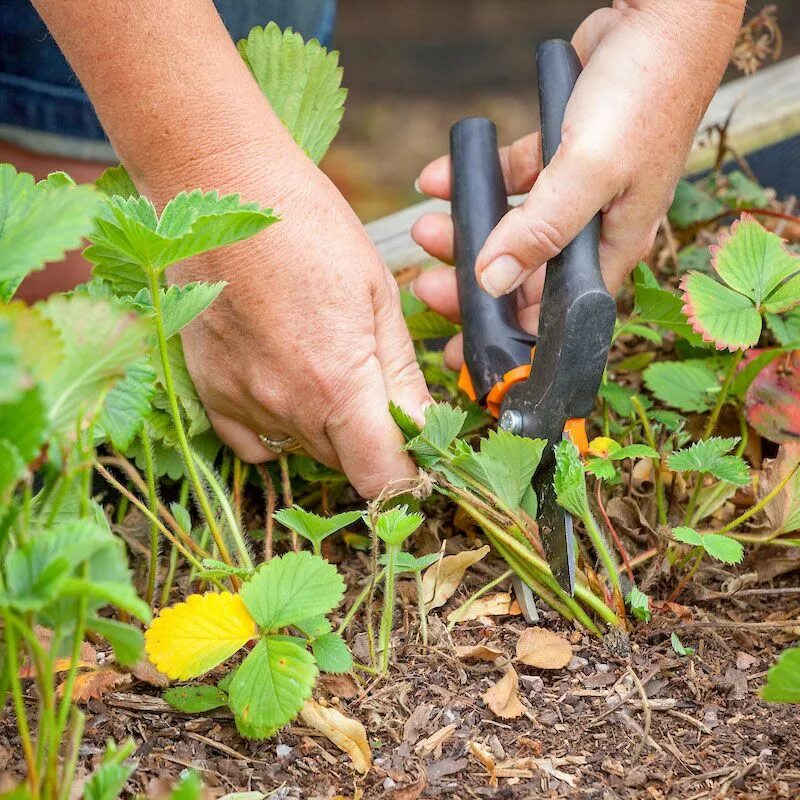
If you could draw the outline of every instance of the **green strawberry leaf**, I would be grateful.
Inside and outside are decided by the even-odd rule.
[[[216,299],[228,283],[224,281],[214,283],[194,282],[182,286],[172,285],[165,291],[162,290],[162,311],[165,327],[165,334],[168,339],[177,333],[205,310]]]
[[[695,547],[700,547],[710,556],[726,564],[738,564],[743,560],[744,552],[742,544],[736,540],[721,534],[702,534],[691,528],[683,526],[673,528],[672,535],[676,540]]]
[[[164,692],[163,698],[170,706],[178,711],[186,713],[201,713],[228,705],[228,695],[216,686],[201,684],[192,685],[170,688]]]
[[[467,413],[446,403],[432,403],[425,411],[425,423],[420,434],[407,442],[405,449],[412,451],[420,464],[426,467],[430,467],[437,463],[453,442],[461,431],[467,418]]]
[[[61,174],[37,183],[30,174],[17,172],[11,164],[0,164],[0,280],[16,282],[29,273],[43,268],[46,263],[62,260],[67,252],[80,246],[82,239],[92,231],[93,219],[99,208],[101,199],[91,186],[78,186]]]
[[[45,442],[48,425],[47,411],[40,385],[35,385],[25,391],[16,401],[0,404],[0,438],[14,447],[26,465],[35,459]]]
[[[699,222],[710,219],[725,211],[727,207],[715,197],[695,183],[682,179],[677,184],[673,200],[668,213],[669,221],[679,229],[685,229]]]
[[[304,43],[302,37],[290,28],[283,31],[272,21],[265,28],[253,27],[246,38],[237,43],[238,50],[276,114],[295,140],[315,163],[319,163],[338,131],[343,114],[347,90],[341,88],[342,70],[338,65],[338,55],[336,51],[329,52],[314,39]]]
[[[268,636],[258,642],[238,669],[230,685],[229,701],[240,731],[248,738],[264,738],[294,719],[311,693],[318,673],[313,657],[300,640],[284,636]]]
[[[760,693],[763,699],[771,702],[790,703],[800,703],[800,646],[785,649],[776,662],[769,670],[766,682]]]
[[[420,527],[424,520],[424,516],[418,512],[409,512],[408,506],[400,505],[381,513],[378,517],[375,526],[375,532],[382,541],[391,546],[399,546],[415,531]]]
[[[395,568],[398,573],[407,572],[420,572],[438,561],[442,555],[438,552],[416,557],[406,551],[401,551],[395,554]],[[388,565],[388,554],[382,554],[379,559],[379,563],[383,566]]]
[[[707,440],[696,442],[689,447],[675,452],[670,455],[668,461],[669,468],[676,471],[708,473],[720,480],[738,485],[748,485],[750,480],[749,469],[745,461],[738,456],[726,455],[737,445],[739,437],[722,438],[718,437],[713,437]]]
[[[584,519],[590,516],[590,510],[583,467],[578,449],[570,440],[563,440],[555,447],[556,466],[554,478],[554,485],[557,497],[557,503],[575,516]]]
[[[426,310],[406,317],[406,323],[411,337],[414,341],[451,337],[460,331],[460,326],[449,321],[443,316],[432,310]]]
[[[637,618],[645,622],[649,621],[652,615],[649,597],[636,587],[633,586],[625,599],[633,615]]]
[[[141,658],[144,647],[144,637],[141,631],[133,625],[105,617],[93,616],[87,622],[87,628],[101,635],[112,647],[116,661],[123,666],[132,666]]]
[[[275,512],[272,517],[281,524],[315,544],[319,544],[326,538],[336,532],[362,519],[364,512],[356,511],[345,512],[329,517],[323,517],[305,510],[298,506],[289,509],[285,508]]]
[[[316,638],[310,645],[318,667],[324,672],[338,674],[349,672],[353,667],[353,659],[349,649],[343,638],[335,633],[326,633]]]
[[[118,451],[125,452],[141,431],[144,421],[149,417],[152,410],[152,401],[156,392],[155,382],[156,374],[148,358],[143,358],[130,365],[122,379],[117,382],[107,395],[98,419],[98,428]]]
[[[95,187],[108,197],[119,196],[126,199],[132,197],[138,197],[139,193],[132,181],[124,166],[120,165],[107,168],[95,182]]]
[[[708,366],[705,359],[677,362],[658,362],[650,365],[643,373],[644,383],[652,394],[659,400],[667,405],[685,412],[701,412],[710,410],[713,406],[720,386],[716,371]]]
[[[315,616],[328,614],[340,602],[344,594],[344,583],[336,568],[323,559],[305,551],[274,558],[261,566],[241,589],[240,594],[250,613],[260,627],[269,630],[275,630]]]
[[[684,646],[677,634],[673,632],[670,639],[672,648],[678,655],[685,656],[690,656],[695,654],[695,648]]]
[[[421,430],[419,426],[410,415],[390,400],[389,405],[390,414],[397,425],[403,433],[407,440],[412,439],[420,434]]]
[[[613,481],[619,474],[617,469],[611,459],[603,457],[593,457],[588,460],[586,466],[586,471],[605,481]]]

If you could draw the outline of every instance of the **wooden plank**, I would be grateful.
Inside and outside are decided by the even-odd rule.
[[[713,163],[716,153],[715,142],[709,143],[707,131],[711,126],[724,124],[733,108],[734,112],[728,130],[729,141],[738,152],[744,155],[800,133],[800,56],[764,69],[752,76],[729,82],[720,88],[713,99],[702,121],[686,166],[686,172],[690,174],[709,168]],[[410,227],[423,214],[438,211],[449,211],[449,203],[441,200],[429,199],[367,224],[366,229],[387,264],[393,271],[427,264],[433,260],[410,237]],[[510,199],[513,206],[525,198],[520,195]]]

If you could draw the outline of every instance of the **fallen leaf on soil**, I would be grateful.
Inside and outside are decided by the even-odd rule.
[[[793,548],[770,546],[759,548],[756,555],[754,567],[760,582],[767,582],[777,577],[800,569],[800,550]]]
[[[319,678],[318,686],[329,695],[338,697],[342,699],[352,699],[358,696],[360,690],[354,679],[349,675],[324,674]]]
[[[510,614],[511,596],[508,592],[501,592],[479,598],[472,603],[466,602],[447,615],[448,622],[463,622],[479,619],[483,617],[506,616]]]
[[[426,570],[423,577],[423,595],[427,608],[432,609],[444,605],[457,589],[468,567],[476,563],[487,555],[490,550],[488,544],[476,550],[467,550],[452,556],[446,556]]]
[[[519,698],[518,689],[518,674],[511,666],[507,666],[501,679],[488,689],[482,696],[482,700],[491,711],[497,716],[504,719],[511,719],[519,717],[524,713],[525,709]]]
[[[745,412],[747,420],[754,429],[766,439],[780,443],[800,439],[800,350],[795,350],[777,358],[762,369],[750,385],[745,396]]]
[[[91,699],[99,699],[107,692],[130,683],[132,678],[129,674],[120,672],[113,667],[101,667],[77,674],[72,688],[72,701],[77,702],[86,702]],[[66,682],[62,682],[56,689],[57,698],[63,697],[66,687]]]
[[[537,627],[529,627],[524,630],[518,639],[516,651],[517,659],[526,665],[542,669],[561,669],[568,665],[573,655],[572,646],[567,640],[550,631]]]
[[[740,670],[748,670],[759,660],[752,655],[743,651],[738,651],[736,654],[736,667]]]
[[[363,725],[355,719],[346,716],[335,708],[324,706],[312,699],[307,701],[300,712],[300,717],[305,724],[323,734],[335,745],[349,756],[356,771],[363,775],[369,771],[371,764],[371,752]]]
[[[489,748],[476,742],[471,741],[468,746],[470,754],[484,767],[489,775],[489,786],[496,787],[498,783],[496,773],[496,762]]]
[[[798,469],[790,479],[782,491],[770,502],[765,506],[764,510],[770,525],[770,532],[775,534],[794,531],[800,528],[800,469]],[[758,495],[761,500],[779,484],[800,460],[800,442],[781,444],[776,459],[763,460],[763,466],[758,483]]]
[[[463,660],[478,660],[492,663],[501,657],[505,657],[505,653],[501,650],[481,644],[471,645],[455,646],[455,652],[457,657]]]
[[[97,665],[98,655],[94,647],[88,642],[84,641],[81,645],[78,667],[94,669]],[[52,639],[52,631],[44,626],[34,625],[34,633],[39,642],[45,650],[50,650]],[[69,671],[72,662],[68,656],[54,660],[52,672],[57,673]],[[35,678],[35,667],[27,658],[18,672],[21,679]]]
[[[451,738],[457,727],[457,723],[452,723],[417,743],[414,749],[416,753],[423,757],[432,753],[442,744]]]
[[[157,687],[165,687],[169,685],[169,679],[165,674],[161,672],[146,658],[141,658],[130,670],[135,678],[141,681]]]

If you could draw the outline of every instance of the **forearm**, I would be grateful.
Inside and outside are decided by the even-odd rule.
[[[33,0],[37,8],[89,94],[108,136],[139,188],[160,203],[179,190],[197,188],[245,192],[256,185],[272,191],[271,201],[276,203],[283,179],[282,166],[297,148],[269,106],[237,52],[211,0],[128,0],[119,3],[112,0]],[[258,162],[264,166],[262,175],[243,175],[243,165]]]

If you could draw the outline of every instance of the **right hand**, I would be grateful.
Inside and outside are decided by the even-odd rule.
[[[414,478],[418,474],[410,458],[402,452],[403,438],[388,412],[389,399],[420,421],[430,399],[401,311],[397,284],[373,247],[357,217],[327,177],[299,152],[288,154],[281,191],[276,191],[275,164],[262,164],[241,170],[254,191],[238,187],[244,199],[272,205],[282,220],[253,239],[182,264],[171,277],[178,282],[227,279],[228,285],[214,304],[185,330],[183,338],[188,366],[211,423],[222,439],[245,461],[258,463],[274,457],[258,439],[257,433],[278,440],[291,436],[298,440],[308,454],[332,468],[343,470],[360,495],[373,498],[390,482]],[[267,170],[271,179],[269,192],[254,177]]]

